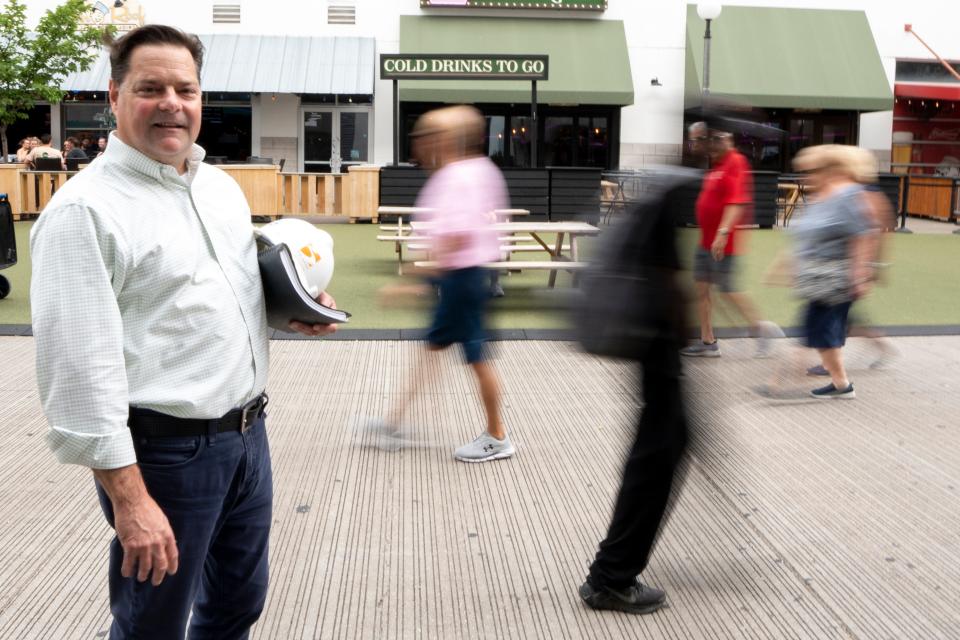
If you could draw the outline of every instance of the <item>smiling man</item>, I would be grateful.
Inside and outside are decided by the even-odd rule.
[[[110,44],[111,74],[109,96],[118,124],[104,152],[56,193],[33,229],[31,299],[41,401],[50,426],[48,442],[59,460],[92,468],[103,512],[116,533],[110,548],[109,582],[113,638],[183,638],[190,619],[190,638],[245,638],[264,607],[268,578],[267,553],[272,504],[272,475],[264,417],[268,360],[267,327],[250,210],[238,185],[222,171],[201,162],[205,152],[195,144],[201,121],[200,71],[203,49],[199,39],[171,27],[149,24]],[[334,327],[295,325],[290,327],[311,336],[332,332]]]

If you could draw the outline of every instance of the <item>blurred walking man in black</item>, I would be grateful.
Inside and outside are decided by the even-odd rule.
[[[641,271],[651,284],[631,304],[649,304],[657,311],[644,314],[652,336],[638,355],[640,366],[640,389],[644,406],[640,413],[635,439],[626,459],[621,485],[606,538],[601,543],[586,580],[579,590],[580,597],[590,608],[616,610],[637,614],[652,613],[665,603],[665,591],[641,583],[639,576],[646,567],[668,504],[675,475],[687,443],[687,426],[681,382],[680,350],[684,343],[684,298],[676,277],[680,264],[675,244],[678,192],[685,181],[666,177],[662,192],[633,213],[634,219],[648,221],[650,226],[638,233],[637,225],[619,230],[632,236],[618,254],[638,262],[616,270],[629,274]]]

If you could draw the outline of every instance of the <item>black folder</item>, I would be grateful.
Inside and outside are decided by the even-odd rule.
[[[295,320],[309,325],[343,323],[348,322],[351,314],[345,311],[331,308],[321,304],[311,297],[300,281],[289,249],[285,243],[267,246],[259,251],[258,259],[265,299],[268,326],[283,331],[290,331],[289,323]]]

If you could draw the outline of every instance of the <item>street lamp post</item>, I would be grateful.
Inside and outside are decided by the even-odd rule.
[[[697,12],[700,18],[706,21],[706,26],[704,36],[703,82],[702,89],[704,108],[709,97],[710,89],[710,69],[711,21],[719,17],[722,10],[722,4],[715,2],[702,2],[697,5]]]

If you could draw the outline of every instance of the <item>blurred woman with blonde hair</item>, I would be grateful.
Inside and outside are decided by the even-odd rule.
[[[817,350],[821,358],[821,365],[831,378],[831,384],[810,391],[814,398],[855,398],[855,391],[844,367],[842,353],[847,333],[848,314],[853,301],[866,295],[872,282],[871,262],[875,252],[876,229],[861,180],[867,175],[865,159],[853,147],[838,145],[821,145],[804,149],[794,159],[795,168],[806,175],[806,189],[812,193],[812,202],[790,227],[793,244],[795,290],[806,302],[804,325],[807,346]]]

